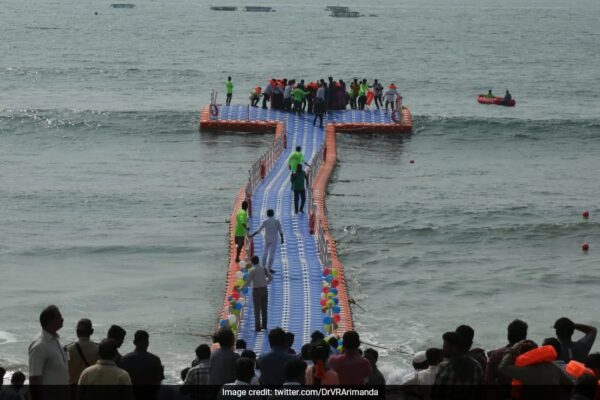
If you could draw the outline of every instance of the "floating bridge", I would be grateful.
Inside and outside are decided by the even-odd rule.
[[[328,112],[324,119],[324,129],[312,125],[314,114],[299,114],[242,105],[220,106],[212,104],[203,108],[200,113],[200,131],[276,132],[273,146],[250,168],[248,180],[238,192],[230,221],[229,238],[229,262],[223,306],[220,315],[220,326],[229,325],[248,346],[258,354],[269,349],[267,331],[255,332],[253,305],[250,290],[239,291],[236,287],[243,283],[246,275],[243,264],[235,262],[234,226],[236,213],[244,200],[249,201],[250,231],[254,232],[266,216],[267,209],[273,209],[283,228],[285,243],[278,246],[273,268],[276,272],[269,287],[268,318],[268,330],[278,326],[295,334],[294,348],[298,353],[302,345],[310,341],[310,334],[316,330],[341,336],[345,331],[354,329],[344,269],[338,258],[334,240],[330,233],[325,206],[326,189],[336,161],[336,132],[355,132],[405,134],[412,132],[412,117],[407,107],[393,113],[387,113],[382,110],[344,110]],[[305,213],[294,214],[293,195],[290,186],[290,172],[287,159],[297,145],[301,145],[306,161],[310,164]],[[241,258],[247,258],[254,253],[262,257],[263,238],[260,234],[246,242]]]

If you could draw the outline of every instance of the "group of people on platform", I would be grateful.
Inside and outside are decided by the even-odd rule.
[[[394,111],[396,106],[396,100],[401,97],[395,84],[389,84],[386,91],[382,84],[375,78],[370,85],[365,78],[361,80],[354,78],[348,86],[342,79],[336,81],[330,76],[327,81],[323,79],[307,83],[303,80],[289,79],[271,79],[264,87],[258,86],[251,91],[250,98],[250,106],[258,106],[262,96],[262,108],[267,109],[269,102],[272,109],[298,113],[306,112],[321,116],[329,110],[343,110],[347,108],[362,110],[373,102],[376,108],[384,107],[385,99],[385,109]],[[227,105],[230,104],[233,87],[229,76],[226,87],[227,93]]]

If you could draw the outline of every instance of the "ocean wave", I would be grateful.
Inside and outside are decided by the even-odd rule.
[[[451,222],[434,226],[417,226],[409,224],[373,227],[353,227],[352,232],[345,228],[345,234],[335,234],[339,243],[345,245],[354,245],[399,246],[413,244],[413,241],[422,238],[428,238],[434,241],[438,236],[440,241],[445,243],[450,240],[454,243],[477,243],[489,240],[535,240],[574,237],[581,238],[600,235],[600,223],[580,222],[549,222],[515,223],[500,223],[487,225],[465,221],[461,223]],[[480,221],[483,219],[475,216],[473,221]],[[405,261],[410,264],[412,260]]]
[[[110,132],[145,133],[167,133],[180,132],[183,126],[188,131],[196,128],[198,111],[139,111],[129,110],[115,111],[93,110],[59,109],[0,109],[0,132],[22,134],[37,133],[37,129],[56,130],[94,131],[105,130]]]
[[[41,257],[46,256],[58,256],[90,254],[106,254],[117,255],[140,254],[172,254],[195,253],[201,251],[200,247],[190,246],[162,245],[88,245],[86,246],[45,247],[44,246],[25,248],[27,249],[14,249],[4,252],[12,255]]]
[[[564,136],[575,137],[600,138],[600,118],[572,119],[528,119],[508,118],[456,117],[425,115],[413,115],[413,124],[416,128],[416,132],[438,135],[450,135],[468,139],[502,135],[518,139],[540,140],[546,137]]]

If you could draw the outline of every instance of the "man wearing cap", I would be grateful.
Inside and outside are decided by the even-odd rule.
[[[430,392],[430,386],[433,385],[438,370],[438,366],[442,359],[442,350],[438,348],[431,348],[426,351],[421,351],[415,354],[413,361],[413,365],[416,370],[414,373],[406,377],[402,383],[402,385],[414,386],[419,385],[429,386],[424,390],[417,391],[423,395],[427,393],[428,396]],[[426,366],[424,368],[417,368],[417,364],[420,367]]]
[[[94,332],[91,320],[87,319],[82,319],[78,321],[76,328],[77,342],[66,345],[66,349],[69,355],[68,367],[69,369],[69,385],[76,385],[79,381],[80,376],[84,369],[95,364],[98,359],[98,344],[90,340],[90,337]]]

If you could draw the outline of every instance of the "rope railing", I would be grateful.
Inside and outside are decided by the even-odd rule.
[[[246,189],[247,197],[251,196],[258,185],[266,176],[271,170],[283,152],[284,150],[284,133],[274,141],[274,142],[270,149],[258,160],[253,164],[249,171],[249,177]]]

